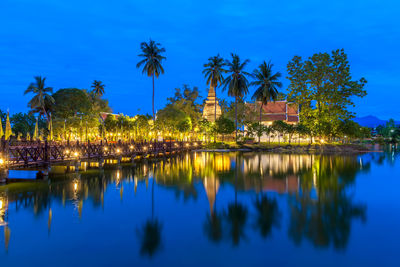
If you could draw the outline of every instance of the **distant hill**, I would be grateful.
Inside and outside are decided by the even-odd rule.
[[[370,115],[368,116],[357,118],[352,119],[359,124],[364,127],[368,127],[372,128],[376,127],[380,125],[385,125],[387,121],[388,120],[382,120],[374,116]],[[400,124],[400,122],[399,121],[395,121],[396,124]]]

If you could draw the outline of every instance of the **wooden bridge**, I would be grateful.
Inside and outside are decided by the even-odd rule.
[[[57,163],[69,161],[77,161],[95,159],[101,161],[108,159],[114,159],[129,158],[133,161],[136,157],[161,156],[165,156],[180,152],[196,149],[201,147],[201,142],[185,142],[175,141],[153,142],[95,142],[51,142],[45,141],[43,142],[19,141],[11,143],[3,140],[0,146],[0,168],[5,169],[9,169],[33,166],[48,166],[53,163]]]

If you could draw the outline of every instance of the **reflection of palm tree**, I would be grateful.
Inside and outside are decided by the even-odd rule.
[[[140,253],[143,255],[147,255],[151,257],[160,249],[161,239],[161,235],[162,225],[157,218],[154,218],[154,185],[155,177],[153,177],[152,186],[152,214],[151,219],[148,219],[139,232],[139,236],[141,240],[141,246]]]
[[[219,215],[216,211],[207,216],[207,219],[204,226],[204,230],[206,234],[209,239],[210,240],[216,243],[222,240],[222,217],[223,216]]]
[[[232,240],[233,245],[238,245],[241,238],[245,237],[244,228],[246,224],[248,212],[245,206],[237,202],[237,185],[238,163],[238,159],[236,155],[236,161],[235,166],[236,164],[235,179],[235,202],[228,205],[228,211],[224,215],[228,222],[230,226],[230,236]]]
[[[262,237],[265,238],[270,234],[273,227],[275,226],[279,226],[279,222],[280,216],[276,199],[270,199],[265,195],[261,195],[256,200],[254,204],[257,212],[256,228],[259,230]]]

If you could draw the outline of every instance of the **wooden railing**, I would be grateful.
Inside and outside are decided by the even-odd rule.
[[[43,141],[45,142],[35,141],[31,142],[27,141],[19,141],[11,143],[3,140],[0,146],[0,157],[3,161],[2,165],[7,167],[37,165],[43,165],[70,160],[101,159],[123,157],[135,158],[137,156],[154,156],[171,154],[182,151],[187,151],[201,147],[201,142],[181,142],[177,141],[155,142],[64,142],[53,142]]]

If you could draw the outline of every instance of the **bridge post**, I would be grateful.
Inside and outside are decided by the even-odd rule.
[[[75,172],[79,172],[79,168],[81,161],[80,163],[80,159],[78,159],[74,161],[75,171]]]
[[[104,165],[104,159],[103,157],[99,158],[98,162],[99,160],[98,164],[99,162],[99,169],[103,169]]]
[[[8,178],[9,170],[6,168],[0,168],[0,183],[5,183]]]

